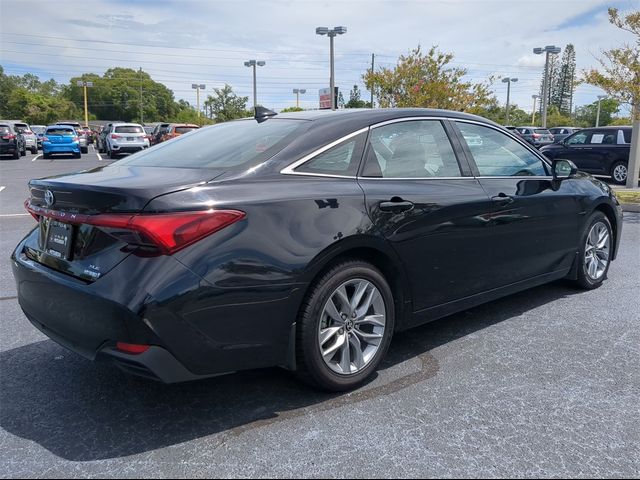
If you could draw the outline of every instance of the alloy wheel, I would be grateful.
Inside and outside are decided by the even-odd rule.
[[[610,234],[606,225],[602,222],[597,222],[592,227],[586,239],[584,264],[587,275],[593,280],[599,280],[604,274],[608,266],[610,254]]]
[[[318,342],[323,360],[330,369],[336,373],[344,375],[352,375],[358,373],[369,365],[378,351],[384,337],[386,325],[386,311],[384,299],[376,286],[368,280],[362,279],[352,279],[342,284],[331,294],[324,307],[319,325]]]
[[[624,165],[620,164],[615,167],[613,173],[614,179],[619,182],[625,182],[627,178],[627,167]]]

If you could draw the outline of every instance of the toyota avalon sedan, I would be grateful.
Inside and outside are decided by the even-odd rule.
[[[618,250],[623,216],[614,194],[605,183],[577,171],[569,160],[549,161],[525,141],[486,119],[462,113],[418,109],[350,110],[276,115],[259,107],[256,118],[224,123],[185,135],[106,166],[87,171],[32,181],[26,207],[38,223],[13,251],[12,262],[21,307],[30,321],[50,338],[89,359],[108,360],[127,372],[169,383],[199,379],[245,369],[279,366],[295,371],[302,380],[323,389],[341,391],[360,386],[380,365],[395,333],[513,293],[559,279],[568,279],[584,289],[600,287]]]

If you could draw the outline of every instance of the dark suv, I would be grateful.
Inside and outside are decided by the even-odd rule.
[[[23,136],[20,132],[16,130],[13,124],[7,122],[5,123],[0,123],[0,155],[5,155],[10,154],[15,159],[19,159],[21,155],[26,155],[26,150],[25,141]]]
[[[562,158],[572,160],[580,170],[593,174],[611,176],[614,183],[619,184],[625,184],[627,179],[632,127],[615,127],[607,127],[583,129],[571,135],[557,144],[544,147],[540,151],[550,159]]]

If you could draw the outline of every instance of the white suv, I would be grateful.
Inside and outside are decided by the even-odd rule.
[[[134,153],[144,149],[149,148],[150,144],[143,127],[139,124],[129,123],[115,123],[110,126],[110,130],[106,137],[106,149],[110,158],[114,158],[120,154],[129,153]]]

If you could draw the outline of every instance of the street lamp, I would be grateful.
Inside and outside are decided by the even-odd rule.
[[[534,95],[536,94],[532,95],[533,102],[532,119],[532,126],[535,126],[535,121],[536,105],[536,101],[539,97],[539,95]]]
[[[316,27],[316,34],[321,35],[327,35],[330,39],[330,81],[331,103],[331,109],[334,110],[336,106],[335,91],[334,58],[334,36],[345,34],[347,31],[347,27],[342,26],[332,28],[331,30],[327,27]]]
[[[243,63],[247,67],[253,67],[253,102],[254,110],[257,105],[257,98],[256,75],[256,70],[257,66],[265,66],[267,62],[263,61],[250,60]]]
[[[559,54],[562,48],[551,45],[540,48],[534,48],[533,51],[534,54],[539,54],[546,53],[545,65],[545,69],[543,85],[542,115],[543,116],[542,127],[546,129],[547,119],[547,110],[549,93],[549,59],[550,54]]]
[[[88,111],[87,92],[87,88],[89,87],[93,87],[93,82],[87,81],[82,81],[78,80],[80,81],[76,81],[76,85],[79,86],[83,87],[84,99],[84,112],[85,124],[84,126],[88,127]]]
[[[297,89],[293,89],[293,93],[296,94],[296,107],[299,108],[299,96],[300,94],[304,94],[306,93],[306,89],[299,89],[295,88]]]
[[[605,99],[608,97],[605,95],[598,95],[597,98],[598,98],[597,113],[596,122],[595,127],[599,127],[599,122],[601,106],[601,100]]]
[[[502,79],[502,83],[507,83],[507,91],[506,112],[505,125],[509,125],[509,115],[510,95],[510,89],[511,83],[519,81],[518,80],[518,78],[512,78],[508,77]]]
[[[197,112],[198,122],[200,118],[200,104],[199,93],[202,88],[202,90],[206,89],[206,85],[204,84],[192,84],[192,89],[196,89],[197,95]]]

